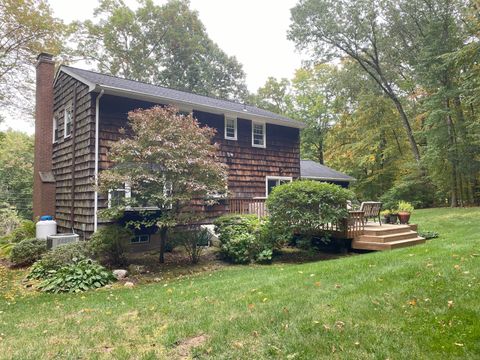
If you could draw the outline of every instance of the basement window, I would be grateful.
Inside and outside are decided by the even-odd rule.
[[[70,104],[66,109],[65,107],[64,116],[64,137],[66,138],[70,136],[72,131],[73,113],[72,107]]]
[[[229,117],[225,116],[225,139],[233,140],[237,140],[237,119],[232,117]]]
[[[253,147],[257,147],[266,148],[266,144],[265,123],[260,123],[252,122],[252,145]]]
[[[143,234],[139,235],[135,235],[131,238],[131,242],[132,244],[136,244],[149,243],[150,241],[150,235],[146,234]]]

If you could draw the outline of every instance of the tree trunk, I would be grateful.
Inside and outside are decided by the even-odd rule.
[[[324,163],[324,157],[323,142],[323,138],[319,143],[317,156],[319,163],[323,165]]]
[[[451,163],[452,168],[451,179],[451,207],[458,207],[458,176],[457,165],[458,157],[454,126],[452,118],[450,112],[450,101],[447,97],[446,102],[446,107],[448,111],[446,117],[446,121],[448,136],[449,148],[447,154]],[[453,151],[453,156],[449,155]]]
[[[160,250],[159,261],[160,263],[164,263],[164,256],[166,245],[167,237],[168,227],[161,227],[160,232]]]
[[[396,96],[390,94],[390,96],[396,107],[399,113],[402,120],[403,125],[406,131],[410,146],[416,162],[420,165],[421,158],[419,150],[415,139],[413,133],[409,120],[403,108],[403,106]]]

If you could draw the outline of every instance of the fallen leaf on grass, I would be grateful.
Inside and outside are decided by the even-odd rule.
[[[465,346],[463,345],[465,344],[455,342],[454,345],[461,347]]]
[[[450,300],[449,302],[448,300],[448,308],[452,308],[454,306],[454,302]]]
[[[320,287],[321,286],[321,282],[319,281],[318,281],[313,284],[317,287]]]
[[[414,297],[414,299],[412,299],[409,301],[408,302],[409,305],[411,306],[415,306],[417,305],[417,301]]]
[[[335,284],[335,288],[341,288],[342,286],[343,285],[337,284]]]
[[[253,304],[248,304],[248,309],[252,310],[253,309],[255,308],[255,305]]]

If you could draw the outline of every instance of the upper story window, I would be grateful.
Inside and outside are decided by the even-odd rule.
[[[54,143],[59,140],[60,136],[58,129],[58,121],[57,117],[54,117],[53,120],[53,135],[52,133],[53,141]]]
[[[266,138],[265,123],[260,123],[252,122],[252,146],[257,147],[266,147]]]
[[[64,113],[64,136],[65,138],[71,135],[72,130],[73,114],[72,106],[70,105],[66,107]]]
[[[225,139],[233,140],[237,140],[237,119],[232,117],[229,117],[225,116]]]

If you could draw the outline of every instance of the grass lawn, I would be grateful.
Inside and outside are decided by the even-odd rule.
[[[121,288],[104,289],[77,295],[57,295],[33,294],[20,286],[21,271],[8,271],[0,266],[0,359],[80,358],[153,359],[160,358],[277,359],[467,359],[480,358],[480,208],[470,209],[433,209],[416,211],[412,219],[423,230],[439,231],[441,237],[419,246],[386,252],[371,253],[303,264],[276,264],[268,266],[235,266],[169,281],[137,286],[133,289]]]

